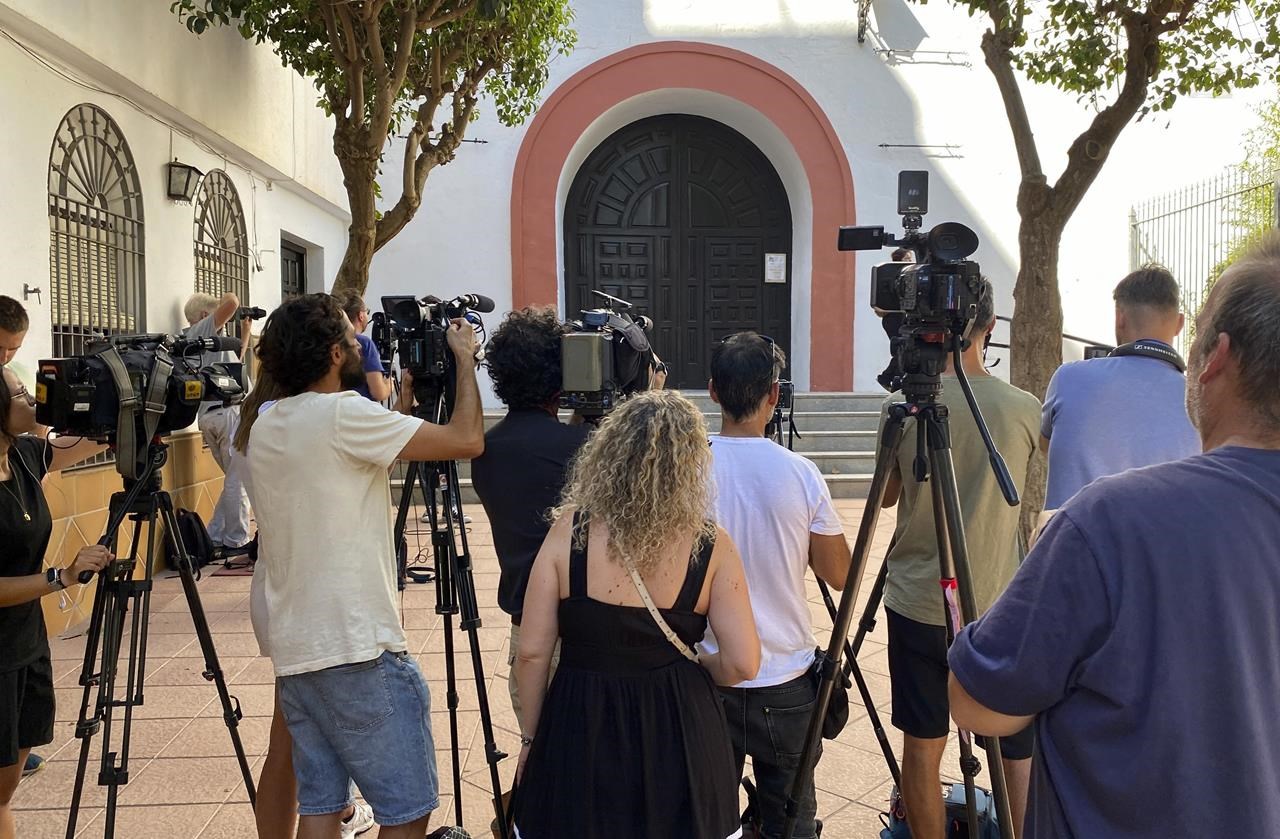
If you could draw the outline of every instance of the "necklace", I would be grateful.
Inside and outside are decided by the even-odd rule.
[[[33,519],[27,508],[25,501],[25,494],[23,493],[20,479],[16,469],[11,466],[10,465],[10,472],[11,481],[7,481],[0,483],[15,499],[18,503],[23,515],[24,521],[29,522]],[[17,492],[10,486],[10,482],[17,486]]]

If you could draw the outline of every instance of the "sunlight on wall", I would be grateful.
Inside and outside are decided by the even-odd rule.
[[[840,33],[857,33],[857,4],[851,0],[645,0],[645,24],[653,35],[670,36],[711,35],[746,37],[757,37],[794,34],[810,35]]]

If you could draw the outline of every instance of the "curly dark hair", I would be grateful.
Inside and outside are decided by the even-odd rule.
[[[263,367],[285,396],[297,395],[324,377],[332,367],[331,348],[345,342],[349,324],[337,301],[329,294],[319,293],[294,297],[286,301],[268,317],[257,346],[258,356]]]
[[[510,409],[545,407],[556,398],[562,388],[561,337],[566,331],[554,308],[549,307],[528,307],[509,313],[491,338],[486,349],[486,364],[497,396]]]

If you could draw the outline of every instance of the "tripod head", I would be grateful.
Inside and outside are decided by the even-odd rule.
[[[1004,498],[1011,507],[1020,504],[1018,492],[1004,460],[997,448],[974,395],[963,365],[963,352],[969,345],[963,333],[967,325],[914,324],[909,321],[894,340],[894,348],[905,372],[902,384],[903,402],[893,406],[892,410],[901,410],[905,416],[927,415],[933,419],[946,419],[946,406],[938,402],[943,390],[941,379],[948,357],[987,451],[991,467]],[[925,459],[921,455],[917,459],[917,478],[923,481]]]
[[[148,444],[144,459],[145,465],[141,473],[134,478],[124,477],[123,482],[125,493],[124,501],[115,509],[114,514],[109,520],[103,536],[98,540],[97,544],[104,547],[110,547],[120,526],[133,509],[139,497],[155,495],[162,491],[162,469],[168,458],[169,444],[157,438]],[[90,571],[83,571],[76,578],[81,585],[89,583],[93,579],[94,573]],[[112,566],[108,565],[101,573],[107,573]]]

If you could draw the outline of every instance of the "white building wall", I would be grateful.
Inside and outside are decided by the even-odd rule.
[[[847,0],[577,0],[578,48],[554,63],[547,93],[580,69],[612,53],[640,43],[663,40],[703,41],[741,50],[779,67],[808,89],[836,127],[853,172],[858,223],[895,227],[896,175],[902,169],[928,169],[933,176],[928,224],[955,219],[976,228],[982,242],[976,257],[996,286],[999,314],[1011,314],[1017,250],[1017,164],[1003,108],[978,46],[983,22],[945,4],[911,5],[903,0],[876,0],[868,42],[856,42],[856,4]],[[1128,269],[1128,208],[1135,201],[1214,172],[1241,156],[1238,138],[1262,92],[1223,98],[1186,100],[1173,113],[1129,126],[1066,232],[1060,265],[1067,331],[1104,341],[1112,339],[1111,288]],[[525,129],[499,126],[488,107],[468,133],[485,144],[463,146],[454,162],[431,174],[420,215],[374,259],[369,298],[373,304],[380,294],[481,292],[494,298],[501,312],[510,307],[510,189],[512,172]],[[803,222],[812,212],[794,156],[775,146],[784,142],[768,121],[710,95],[681,90],[656,93],[613,110],[589,130],[560,177],[560,207],[579,163],[598,141],[633,118],[679,110],[721,119],[752,139],[773,158],[793,201],[793,357],[797,382],[807,384],[810,235]],[[1092,115],[1073,97],[1024,85],[1045,168],[1053,179],[1065,163],[1065,150]],[[869,268],[888,254],[858,255],[854,389],[872,392],[887,351],[885,338],[867,303]],[[387,152],[386,171],[398,173],[402,146],[394,141]],[[394,198],[398,175],[386,181],[386,196]]]
[[[6,114],[0,170],[0,193],[5,201],[4,224],[0,224],[1,292],[23,301],[23,283],[43,289],[24,301],[33,323],[16,365],[29,375],[38,359],[51,355],[48,166],[53,136],[67,110],[84,101],[98,106],[116,121],[132,152],[142,186],[145,235],[146,330],[171,332],[183,327],[182,305],[195,288],[194,206],[166,198],[166,163],[175,157],[206,172],[216,168],[226,170],[240,194],[250,246],[250,302],[270,309],[280,300],[280,240],[282,235],[308,247],[308,283],[313,291],[328,288],[342,258],[348,222],[340,173],[331,151],[331,123],[315,104],[317,96],[310,84],[282,66],[269,49],[245,42],[232,29],[194,38],[168,11],[168,4],[139,0],[91,0],[51,3],[34,0],[8,0],[0,6],[0,29],[36,55],[0,36],[0,113]]]

